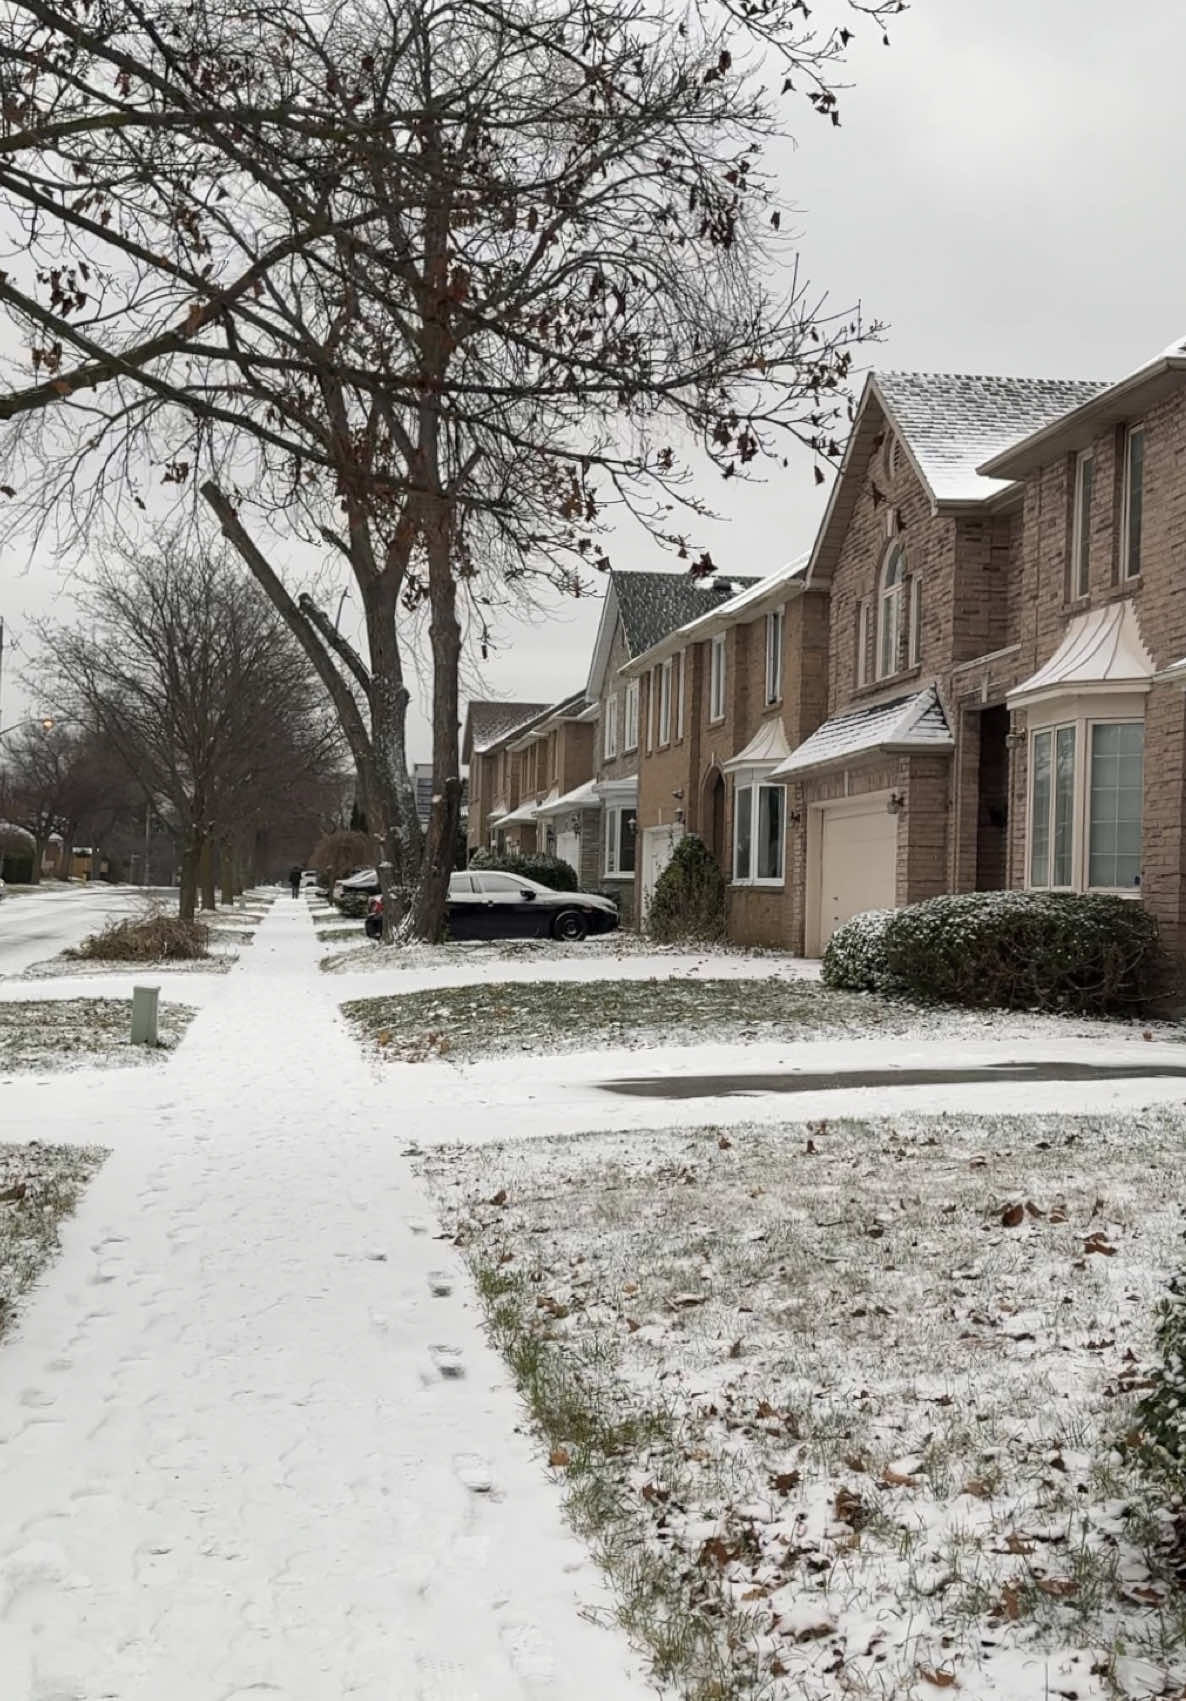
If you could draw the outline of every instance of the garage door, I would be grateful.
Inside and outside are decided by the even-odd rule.
[[[820,900],[818,948],[821,952],[837,926],[863,910],[895,907],[896,886],[897,816],[888,812],[884,796],[862,809],[840,808],[823,811],[820,857]]]

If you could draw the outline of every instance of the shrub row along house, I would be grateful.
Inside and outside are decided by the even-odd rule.
[[[863,910],[901,906],[939,893],[1014,888],[1127,894],[1150,908],[1172,946],[1186,946],[1186,480],[1186,342],[1117,383],[889,373],[868,378],[826,513],[807,557],[761,580],[726,583],[651,573],[612,573],[587,687],[559,706],[472,704],[465,737],[471,789],[470,843],[554,850],[575,865],[585,886],[620,888],[625,916],[644,916],[649,893],[680,834],[698,832],[728,878],[728,930],[732,939],[818,955],[838,923]]]

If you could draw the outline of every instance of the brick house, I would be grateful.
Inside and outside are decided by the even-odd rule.
[[[983,462],[986,475],[1016,481],[1024,506],[1019,608],[1007,701],[1011,717],[1009,884],[1056,890],[1139,892],[1174,949],[1186,949],[1186,508],[1181,466],[1186,447],[1186,344],[1176,344],[1131,375],[1088,396],[1075,408]]]
[[[786,785],[787,860],[792,900],[780,944],[817,955],[838,923],[861,910],[904,905],[942,892],[1000,888],[1012,883],[1010,693],[1023,675],[1019,644],[1029,615],[1023,561],[1035,508],[1017,478],[982,469],[1003,451],[1097,397],[1104,386],[1085,382],[890,373],[870,376],[807,568],[804,593],[827,593],[829,634],[826,691],[802,716],[803,739],[767,775],[770,785]]]
[[[519,805],[519,763],[508,747],[517,732],[548,712],[549,705],[474,700],[468,703],[462,741],[462,763],[468,767],[467,851],[471,854],[474,850],[498,845],[499,823]]]
[[[596,720],[593,785],[595,807],[597,887],[611,889],[618,895],[623,923],[629,925],[638,913],[639,866],[636,853],[640,766],[644,758],[649,706],[642,683],[629,665],[675,631],[727,601],[747,580],[694,579],[680,572],[610,571],[585,694]],[[680,697],[668,697],[668,714],[676,714],[689,688],[685,681]]]
[[[525,854],[535,850],[560,857],[575,869],[583,889],[590,878],[596,880],[596,814],[592,791],[596,707],[579,691],[553,707],[511,737],[507,746],[511,755],[519,760],[519,806],[500,823],[509,847]],[[584,819],[586,813],[593,815],[586,830]]]

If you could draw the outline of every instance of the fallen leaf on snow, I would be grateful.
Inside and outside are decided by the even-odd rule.
[[[1007,1228],[1013,1228],[1018,1226],[1023,1222],[1025,1215],[1025,1207],[1019,1203],[1012,1203],[1004,1208],[1001,1214],[1001,1225]]]
[[[958,1687],[957,1679],[954,1673],[949,1672],[938,1669],[922,1666],[918,1668],[918,1675],[926,1682],[938,1688],[949,1688]]]
[[[549,1465],[554,1468],[567,1468],[571,1463],[571,1456],[567,1449],[558,1446],[550,1452],[549,1459]]]

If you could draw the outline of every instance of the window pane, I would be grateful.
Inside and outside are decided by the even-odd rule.
[[[735,840],[734,879],[738,881],[750,879],[751,857],[753,791],[748,787],[735,792]]]
[[[896,587],[882,596],[880,607],[880,624],[878,669],[879,677],[886,677],[898,670],[900,636],[901,589]]]
[[[1051,886],[1066,887],[1072,885],[1073,855],[1073,818],[1076,732],[1073,727],[1059,728],[1056,734],[1055,762],[1054,837],[1051,879]]]
[[[784,792],[782,787],[764,786],[758,789],[759,807],[758,815],[757,878],[774,880],[783,878],[783,835]]]
[[[635,867],[636,823],[633,809],[622,809],[619,814],[619,847],[618,872],[633,872]]]
[[[1031,850],[1030,885],[1045,888],[1049,883],[1050,818],[1051,782],[1051,750],[1052,736],[1048,731],[1035,735],[1031,745],[1033,770],[1031,782]]]
[[[1141,859],[1141,819],[1143,788],[1143,722],[1095,726],[1092,730],[1091,759],[1088,886],[1095,888],[1132,888],[1140,885]]]
[[[1128,437],[1127,474],[1127,539],[1126,572],[1130,578],[1141,572],[1141,544],[1143,497],[1143,463],[1144,431],[1132,431]]]

